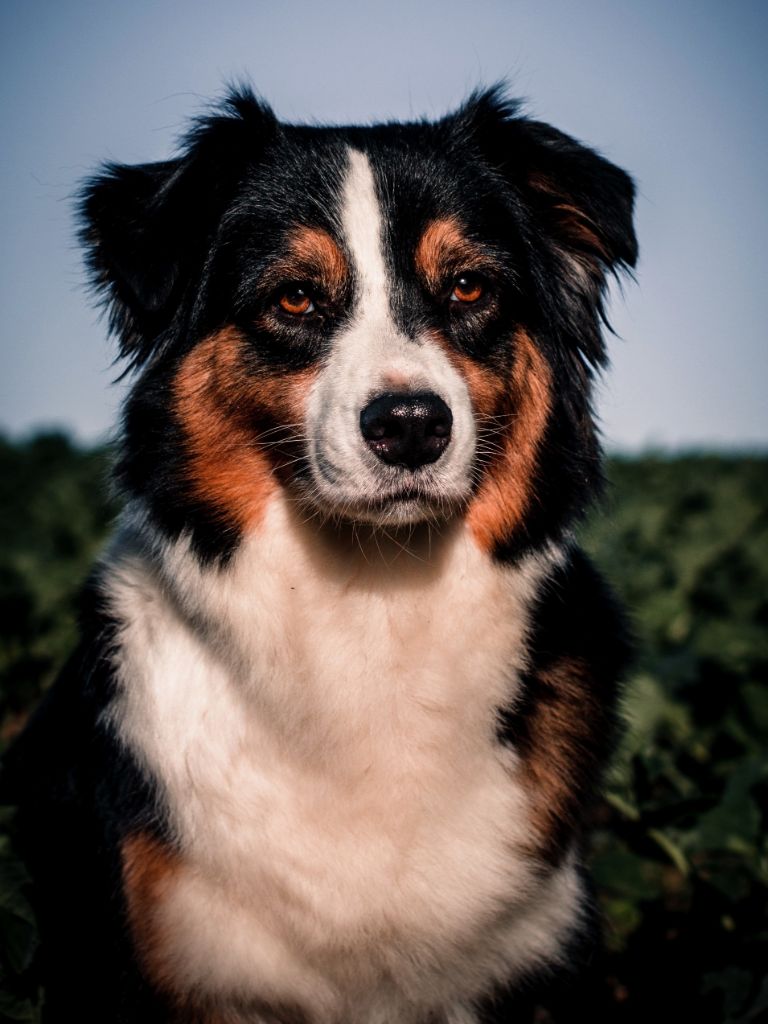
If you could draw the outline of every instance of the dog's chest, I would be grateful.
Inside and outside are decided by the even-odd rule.
[[[340,1019],[362,1000],[425,999],[479,988],[505,954],[512,908],[523,904],[533,876],[522,851],[526,836],[526,802],[516,781],[514,755],[495,741],[495,710],[516,693],[529,611],[541,572],[530,566],[515,579],[494,569],[461,534],[452,539],[435,570],[415,562],[341,575],[293,541],[279,518],[224,576],[183,582],[196,596],[182,608],[158,588],[138,562],[123,569],[112,598],[124,622],[121,692],[113,714],[123,736],[161,784],[182,852],[153,912],[167,950],[167,971],[183,984],[260,1000],[314,1006],[319,1019]]]

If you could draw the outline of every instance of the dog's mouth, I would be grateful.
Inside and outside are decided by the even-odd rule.
[[[368,504],[372,510],[383,510],[399,504],[413,502],[435,502],[439,501],[439,495],[422,489],[411,487],[404,487],[370,500]]]
[[[459,514],[466,504],[468,496],[463,488],[447,488],[441,481],[428,478],[421,480],[389,481],[381,483],[368,482],[368,486],[350,489],[343,487],[332,490],[318,485],[317,479],[304,489],[303,502],[317,512],[334,520],[385,526],[406,526],[423,522],[437,524],[448,520]]]
[[[387,523],[404,525],[424,521],[437,522],[450,517],[451,512],[455,510],[442,494],[432,489],[406,487],[368,499],[359,505],[355,512],[355,517],[370,522],[386,525]]]

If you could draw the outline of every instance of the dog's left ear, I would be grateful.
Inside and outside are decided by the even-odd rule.
[[[581,307],[580,313],[591,311],[602,317],[601,301],[606,275],[634,267],[639,252],[633,225],[634,183],[625,172],[589,148],[551,126],[520,115],[518,104],[505,98],[502,87],[475,94],[455,116],[454,127],[509,184],[528,215],[535,232],[535,239],[544,239],[564,290],[565,306]],[[598,330],[589,341],[582,333],[582,348],[589,361],[600,365],[605,359]]]
[[[560,243],[577,257],[598,261],[611,270],[634,266],[637,258],[637,243],[633,226],[634,183],[626,173],[591,149],[549,125],[520,115],[518,103],[506,99],[500,86],[472,96],[456,116],[464,131],[470,135],[488,161],[516,186]]]

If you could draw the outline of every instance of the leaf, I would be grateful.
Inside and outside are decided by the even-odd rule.
[[[29,883],[29,876],[24,866],[19,861],[0,861],[0,909],[12,913],[32,924],[35,922],[35,916],[23,892],[23,887]]]
[[[0,1020],[3,1024],[7,1021],[16,1022],[22,1022],[22,1024],[36,1024],[39,1020],[39,1012],[30,999],[20,998],[6,992],[0,991]]]
[[[757,846],[761,831],[761,813],[750,790],[766,775],[766,766],[762,759],[751,758],[738,766],[731,777],[720,801],[715,807],[701,816],[695,828],[688,833],[684,843],[688,850],[729,851],[736,854],[756,856]]]
[[[763,979],[759,992],[750,1004],[742,1016],[733,1020],[731,1024],[758,1024],[765,1021],[765,1015],[768,1014],[768,977]]]
[[[647,835],[656,842],[683,876],[687,876],[690,870],[690,866],[683,851],[668,835],[657,829],[649,829]]]
[[[646,861],[626,849],[614,848],[597,855],[592,864],[592,872],[597,884],[609,890],[617,896],[633,900],[641,900],[657,898],[662,889],[661,873],[657,865],[650,861]]]
[[[36,927],[25,919],[0,907],[0,949],[4,959],[15,974],[20,974],[28,968],[32,962],[38,943]]]
[[[722,1004],[724,1013],[729,1020],[744,1007],[753,984],[753,977],[750,972],[738,967],[727,967],[721,972],[704,974],[702,988],[703,993],[721,992],[723,997]]]

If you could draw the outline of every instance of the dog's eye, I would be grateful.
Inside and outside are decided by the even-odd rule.
[[[303,317],[315,312],[316,307],[311,295],[307,289],[298,285],[291,285],[281,290],[277,296],[277,304],[282,312],[294,317]]]
[[[486,291],[486,285],[484,279],[477,273],[466,272],[461,274],[454,280],[450,298],[451,302],[467,305],[475,303],[481,299]]]

